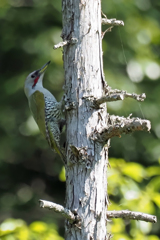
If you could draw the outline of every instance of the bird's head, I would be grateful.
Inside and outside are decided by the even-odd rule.
[[[29,74],[26,79],[25,82],[24,90],[28,98],[28,94],[29,96],[31,92],[35,89],[37,85],[42,86],[42,82],[44,74],[47,68],[50,63],[50,61],[49,61],[38,70],[36,70]]]

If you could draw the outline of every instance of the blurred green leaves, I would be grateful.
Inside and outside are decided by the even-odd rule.
[[[48,240],[52,239],[57,240],[63,240],[63,238],[59,236],[59,235],[54,224],[47,224],[43,222],[39,221],[34,222],[29,225],[26,224],[26,222],[20,219],[8,219],[1,223],[0,228],[0,238],[3,240],[28,240],[32,239],[37,240]]]
[[[140,164],[134,163],[135,162],[129,163],[121,159],[117,159],[111,158],[110,163],[111,167],[108,172],[108,191],[110,198],[111,203],[108,210],[124,210],[124,209],[156,215],[158,220],[160,216],[160,211],[158,210],[160,206],[160,196],[159,192],[160,186],[159,180],[160,176],[159,166],[155,167],[144,167]],[[159,239],[159,238],[151,234],[154,230],[155,226],[159,227],[159,223],[154,224],[142,222],[133,221],[118,219],[114,219],[111,224],[109,222],[108,228],[114,236],[114,239],[143,239],[141,240]],[[125,235],[126,231],[128,236]]]

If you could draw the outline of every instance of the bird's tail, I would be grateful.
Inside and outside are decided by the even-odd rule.
[[[66,158],[65,149],[61,147],[60,148],[60,154],[59,154],[64,164],[66,164]]]
[[[60,130],[58,124],[57,124],[53,122],[48,122],[47,126],[46,127],[46,136],[47,136],[46,138],[48,142],[48,143],[52,150],[56,151],[60,156],[64,164],[66,163],[66,160],[65,149],[60,146]],[[54,127],[53,125],[54,123]]]

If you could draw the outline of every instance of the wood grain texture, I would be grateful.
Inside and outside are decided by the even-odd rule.
[[[64,41],[73,38],[79,39],[77,43],[64,46],[64,55],[63,53],[65,76],[65,85],[66,101],[73,102],[75,107],[67,111],[66,118],[67,124],[66,137],[67,141],[66,146],[67,155],[66,178],[66,208],[78,214],[81,219],[81,226],[71,225],[67,220],[65,225],[66,235],[65,240],[89,240],[93,239],[100,240],[107,240],[106,226],[107,196],[107,176],[108,148],[97,142],[92,141],[89,137],[94,130],[99,130],[103,127],[107,127],[107,112],[105,103],[101,105],[101,109],[94,109],[85,97],[92,96],[99,98],[103,95],[104,80],[103,73],[101,31],[101,0],[94,1],[76,0],[62,0],[63,23],[63,29],[62,36]]]

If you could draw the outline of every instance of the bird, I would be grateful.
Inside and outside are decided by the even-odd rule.
[[[65,121],[62,117],[62,112],[64,103],[63,99],[59,102],[58,103],[56,99],[51,92],[43,87],[43,80],[44,74],[50,63],[50,61],[49,61],[39,69],[32,72],[28,75],[25,81],[24,87],[24,91],[27,98],[28,99],[29,107],[32,113],[33,117],[36,122],[38,126],[40,131],[46,139],[48,143],[52,150],[56,151],[60,156],[62,159],[64,163],[65,161],[65,157],[64,148],[60,146],[60,137],[61,131],[65,122]]]

